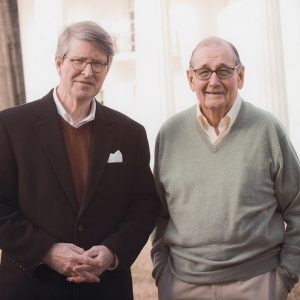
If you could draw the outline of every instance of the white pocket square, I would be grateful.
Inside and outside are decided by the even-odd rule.
[[[122,163],[123,161],[123,157],[121,152],[119,151],[121,150],[118,150],[114,153],[110,153],[107,163]]]

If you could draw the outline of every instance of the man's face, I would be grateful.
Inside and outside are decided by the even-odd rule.
[[[56,67],[60,76],[59,91],[59,95],[64,98],[75,99],[81,101],[90,101],[93,97],[97,95],[101,88],[106,77],[108,70],[107,66],[99,73],[93,72],[91,64],[87,64],[84,70],[80,71],[74,68],[71,61],[75,59],[77,60],[99,62],[106,64],[108,59],[107,55],[105,52],[98,49],[91,43],[87,41],[73,39],[71,43],[69,51],[64,59],[56,59]]]
[[[243,87],[244,77],[244,67],[240,65],[233,73],[233,77],[226,79],[219,79],[215,72],[211,76],[208,80],[201,80],[197,78],[192,70],[187,70],[187,75],[191,89],[195,92],[200,103],[202,111],[206,116],[207,112],[212,114],[217,112],[219,114],[225,115],[232,105],[236,97],[238,90]],[[227,67],[234,68],[236,65],[234,54],[229,45],[221,43],[215,44],[202,45],[195,53],[192,61],[194,70],[202,68],[214,70],[223,67]]]

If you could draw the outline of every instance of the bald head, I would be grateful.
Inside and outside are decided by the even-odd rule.
[[[237,65],[241,65],[242,64],[237,50],[233,44],[223,39],[216,37],[212,36],[205,39],[198,43],[197,45],[194,49],[191,56],[189,64],[191,68],[194,68],[194,58],[199,49],[203,47],[216,46],[216,45],[221,46],[228,47],[232,51],[233,57]]]

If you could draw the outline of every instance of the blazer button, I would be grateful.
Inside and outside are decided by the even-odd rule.
[[[79,232],[83,232],[84,230],[84,229],[83,225],[78,225],[77,229]]]

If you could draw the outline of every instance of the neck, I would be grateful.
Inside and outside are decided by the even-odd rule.
[[[91,107],[91,101],[87,102],[81,102],[83,103],[77,102],[70,102],[72,103],[61,102],[64,107],[68,113],[72,118],[75,123],[77,123],[84,119],[86,117],[87,117],[90,111]]]
[[[86,99],[81,99],[73,98],[67,95],[61,95],[57,89],[57,95],[61,103],[66,111],[72,118],[75,123],[77,123],[84,119],[90,113],[91,105],[93,98],[88,100]]]
[[[208,110],[204,109],[201,106],[201,111],[207,120],[209,124],[213,127],[217,135],[219,134],[219,129],[218,127],[223,117],[226,115],[227,111],[212,110]]]
[[[220,133],[219,128],[220,123],[222,120],[226,115],[229,110],[229,109],[225,111],[212,111],[210,110],[206,111],[202,109],[201,110],[207,121],[214,129],[217,136]]]

